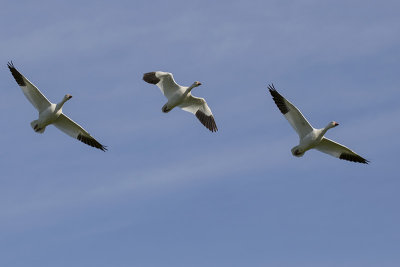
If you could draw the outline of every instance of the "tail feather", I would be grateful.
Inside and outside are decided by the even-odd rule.
[[[148,72],[150,73],[145,73],[143,76],[143,80],[147,82],[148,83],[152,84],[156,84],[161,81],[160,80],[157,76],[156,78],[156,72]]]
[[[168,105],[167,104],[169,103],[165,104],[162,108],[162,112],[167,113],[173,109],[168,109]]]
[[[38,120],[35,120],[30,123],[31,125],[31,126],[35,132],[40,133],[44,133],[46,127],[44,127],[40,128],[39,125]]]
[[[291,149],[292,155],[297,157],[301,157],[303,156],[305,152],[302,151],[298,149],[298,146],[297,146],[295,147],[294,147]]]

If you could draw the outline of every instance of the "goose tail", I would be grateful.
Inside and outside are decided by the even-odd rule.
[[[35,132],[40,133],[44,133],[46,127],[44,127],[40,128],[39,125],[38,120],[35,120],[30,123],[31,125],[31,126]]]

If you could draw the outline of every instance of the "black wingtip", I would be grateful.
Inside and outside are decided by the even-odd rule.
[[[90,137],[80,134],[79,134],[77,138],[80,141],[86,144],[95,148],[97,148],[105,152],[108,150],[107,147],[108,146],[104,146],[94,139],[95,138]]]
[[[274,101],[281,112],[283,114],[285,114],[289,112],[289,110],[285,102],[285,98],[277,92],[273,84],[271,82],[271,85],[268,85],[268,88],[271,95]]]
[[[143,80],[147,82],[148,83],[152,84],[156,84],[161,81],[160,80],[160,79],[156,77],[156,73],[154,72],[148,72],[143,75]]]
[[[272,83],[268,85],[268,88],[270,92],[272,91],[276,91],[275,87],[274,87],[273,83]]]
[[[14,66],[12,61],[11,61],[7,63],[7,65],[12,74],[14,78],[20,87],[21,86],[26,86],[26,84],[23,78],[23,77]]]
[[[7,61],[7,65],[9,69],[14,68],[14,66],[12,60],[8,62]]]
[[[345,160],[353,162],[361,163],[365,164],[369,164],[370,162],[370,161],[358,155],[355,155],[346,153],[342,153],[339,157],[339,159]]]
[[[202,111],[198,110],[195,115],[204,126],[212,132],[217,132],[218,130],[217,126],[214,119],[213,115],[208,116],[204,113]]]

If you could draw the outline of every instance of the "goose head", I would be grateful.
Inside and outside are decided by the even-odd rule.
[[[328,130],[335,127],[339,125],[337,122],[333,121],[329,123],[325,128],[321,129],[322,131],[322,135],[324,135],[327,131]]]
[[[61,102],[57,104],[56,109],[56,110],[60,110],[66,101],[70,100],[72,97],[72,95],[68,94],[66,94],[63,98]]]
[[[201,85],[202,85],[202,83],[198,81],[196,81],[189,87],[192,89]]]
[[[339,125],[340,124],[334,121],[333,121],[329,123],[328,126],[329,128],[333,128]]]
[[[68,94],[66,94],[63,98],[61,102],[59,104],[62,106],[64,103],[72,98],[72,95]]]
[[[202,83],[198,81],[195,81],[194,83],[194,87],[198,87],[198,86],[202,85]]]
[[[194,88],[200,86],[202,83],[198,81],[195,81],[191,86],[187,88],[188,93],[189,92]]]

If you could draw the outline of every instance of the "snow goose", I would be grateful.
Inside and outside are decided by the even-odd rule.
[[[48,125],[52,124],[59,129],[70,136],[88,145],[102,150],[103,151],[107,150],[107,148],[94,139],[87,131],[64,114],[62,112],[62,108],[65,102],[72,98],[72,96],[68,94],[64,96],[62,100],[57,104],[52,103],[41,93],[39,89],[26,78],[16,69],[11,60],[8,64],[8,67],[26,97],[30,102],[39,112],[39,119],[31,122],[31,126],[36,133],[43,133]]]
[[[143,74],[143,80],[148,83],[157,85],[168,100],[166,104],[162,107],[162,111],[166,113],[170,111],[177,106],[186,111],[194,114],[204,126],[212,132],[218,131],[213,115],[205,100],[206,99],[195,97],[190,93],[192,89],[201,85],[201,83],[197,81],[188,87],[178,85],[175,81],[173,77],[172,73],[158,71],[156,72],[151,72]]]
[[[313,128],[299,110],[285,98],[277,92],[273,84],[268,86],[269,91],[274,101],[282,113],[299,136],[300,140],[299,145],[292,148],[291,152],[294,156],[299,157],[303,156],[306,151],[313,148],[343,160],[368,164],[369,161],[365,159],[353,151],[346,147],[329,139],[324,137],[324,134],[330,129],[339,125],[337,122],[331,121],[325,128],[319,129]]]

